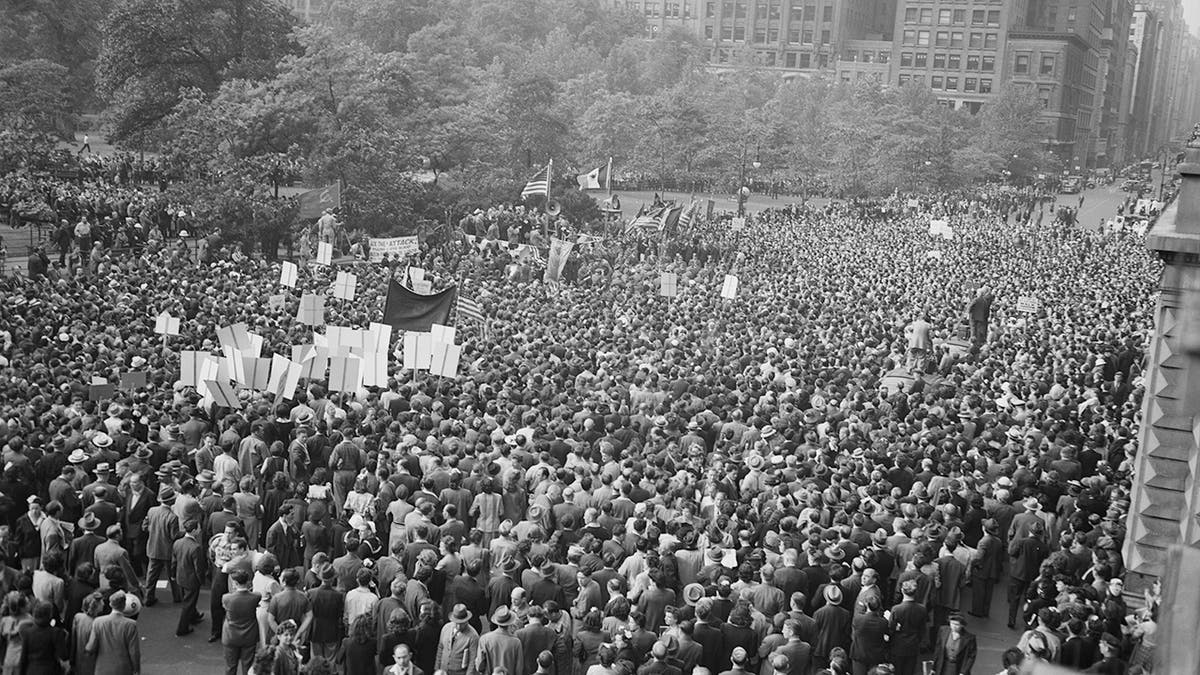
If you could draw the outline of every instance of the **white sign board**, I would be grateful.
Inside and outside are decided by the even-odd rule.
[[[1017,305],[1017,311],[1028,313],[1036,313],[1040,311],[1041,305],[1040,300],[1037,298],[1029,296],[1022,296],[1018,298]]]
[[[403,259],[410,255],[418,252],[419,248],[418,238],[414,236],[382,238],[369,238],[370,260],[373,264],[381,262],[386,254],[390,260]]]

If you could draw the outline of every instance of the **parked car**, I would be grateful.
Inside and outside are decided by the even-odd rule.
[[[1069,176],[1063,179],[1061,187],[1061,192],[1065,194],[1073,194],[1081,192],[1083,187],[1083,180],[1077,176]]]
[[[1138,192],[1144,189],[1145,184],[1140,180],[1131,178],[1124,181],[1121,186],[1121,189],[1126,192]]]

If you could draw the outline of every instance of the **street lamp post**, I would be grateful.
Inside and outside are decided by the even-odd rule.
[[[745,202],[748,196],[745,184],[747,176],[745,156],[743,153],[742,163],[740,167],[739,178],[737,189],[737,216],[742,217],[745,213]],[[755,169],[761,168],[761,162],[757,159],[752,162],[751,166]]]

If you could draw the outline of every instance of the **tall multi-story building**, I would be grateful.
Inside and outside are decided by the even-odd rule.
[[[1159,47],[1158,39],[1162,31],[1160,19],[1152,7],[1144,2],[1138,2],[1134,7],[1129,34],[1130,42],[1136,51],[1133,80],[1128,90],[1131,107],[1127,142],[1129,159],[1144,157],[1153,145],[1151,134],[1151,123],[1153,115],[1154,88]]]
[[[928,84],[939,98],[950,106],[977,112],[998,88],[1004,76],[1005,51],[1011,31],[1024,23],[1027,7],[1024,0],[1007,1],[993,0],[903,0],[897,10],[894,46],[893,84],[901,85],[914,81]]]
[[[1153,153],[1190,126],[1200,108],[1200,88],[1191,59],[1200,59],[1196,39],[1188,35],[1179,0],[679,0],[596,0],[646,16],[648,37],[677,26],[708,44],[713,68],[731,68],[748,53],[758,64],[780,70],[785,76],[826,75],[848,82],[868,76],[894,86],[918,81],[930,87],[945,105],[977,113],[1005,83],[1033,87],[1043,106],[1042,142],[1070,168],[1116,166]]]

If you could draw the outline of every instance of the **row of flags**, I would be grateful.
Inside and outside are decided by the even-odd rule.
[[[580,190],[593,190],[604,189],[611,190],[612,164],[611,156],[606,165],[598,167],[587,173],[576,175],[576,181]],[[538,170],[527,182],[521,194],[522,199],[532,196],[539,196],[548,197],[550,191],[553,163],[551,159],[544,168]]]
[[[626,236],[639,231],[648,232],[658,232],[674,230],[680,227],[688,227],[694,218],[698,203],[694,201],[686,207],[676,204],[668,204],[644,209],[627,224],[625,231]]]

